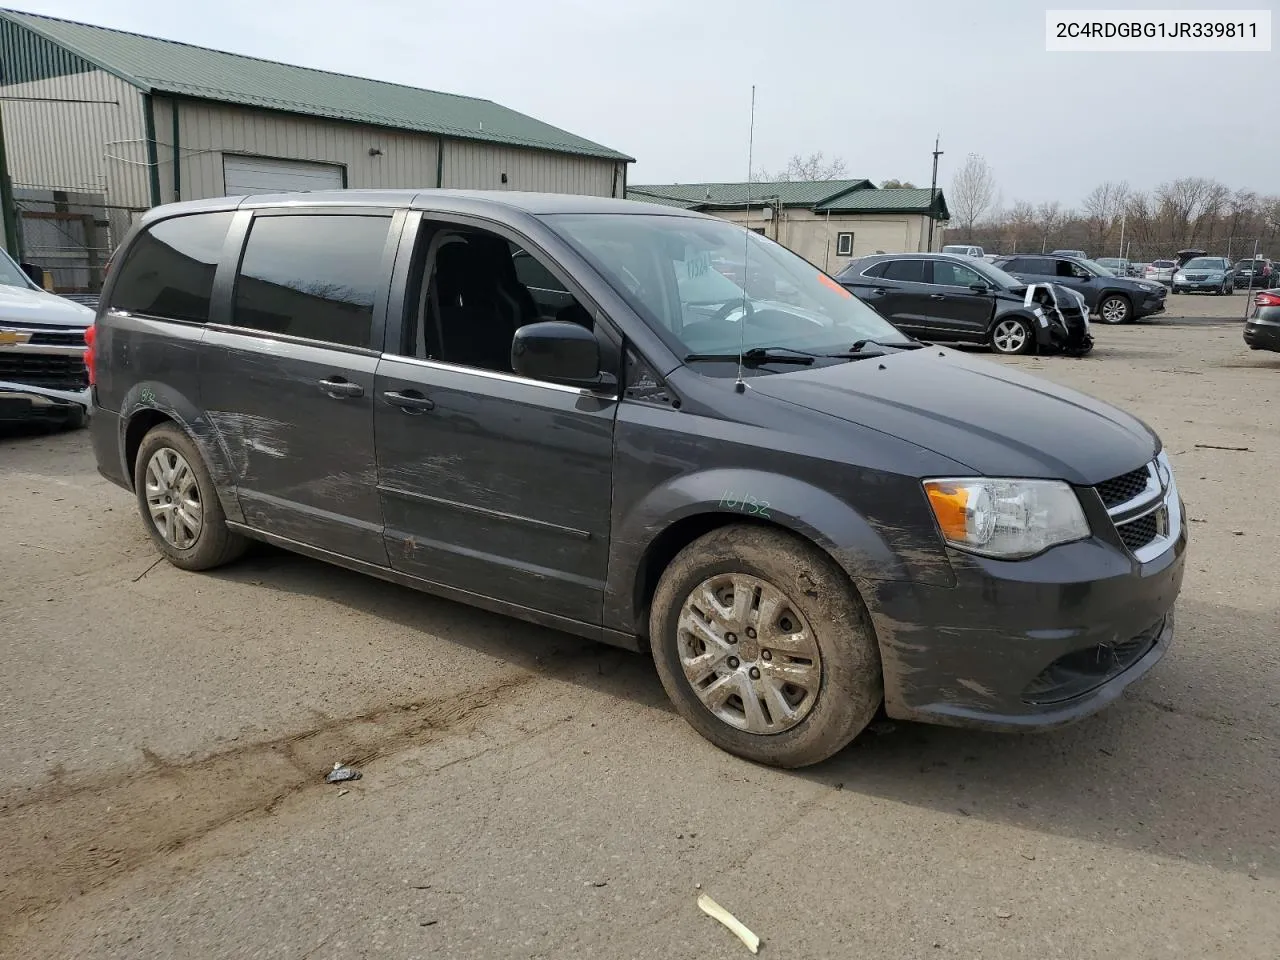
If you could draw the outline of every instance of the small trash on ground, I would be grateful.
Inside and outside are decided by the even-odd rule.
[[[1252,452],[1250,447],[1244,446],[1236,446],[1209,444],[1196,443],[1194,447],[1202,449],[1207,449],[1242,452]]]
[[[344,765],[340,762],[335,762],[333,768],[327,775],[325,779],[327,783],[338,783],[357,780],[362,778],[362,773],[358,770]]]
[[[432,919],[432,920],[420,921],[419,925],[422,927],[428,927],[436,924],[440,921]]]
[[[736,935],[753,954],[757,954],[761,939],[708,895],[704,893],[698,897],[697,905],[706,914],[719,922]]]
[[[1005,910],[1000,910],[996,912],[996,917],[1000,919],[1010,919],[1012,916],[1012,912]]]

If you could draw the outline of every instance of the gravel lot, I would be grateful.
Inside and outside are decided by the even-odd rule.
[[[797,774],[758,768],[716,752],[672,713],[647,659],[476,611],[266,548],[225,570],[197,576],[157,563],[127,494],[97,478],[85,433],[0,436],[0,636],[6,693],[0,704],[0,955],[20,957],[744,957],[746,948],[694,906],[697,883],[763,937],[765,954],[781,957],[1277,957],[1280,892],[1280,597],[1274,588],[1280,520],[1260,508],[1280,473],[1280,355],[1247,351],[1235,320],[1164,320],[1095,331],[1099,346],[1088,359],[1032,358],[1007,361],[1135,411],[1163,434],[1191,512],[1193,540],[1174,649],[1145,681],[1104,714],[1057,734],[1005,737],[903,724],[865,735],[833,761]],[[1175,297],[1171,313],[1223,318],[1243,312],[1242,297]],[[320,781],[335,760],[358,762],[365,777],[343,790]]]

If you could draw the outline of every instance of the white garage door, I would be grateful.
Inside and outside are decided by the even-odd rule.
[[[226,196],[235,196],[338,189],[343,187],[344,169],[341,165],[243,156],[224,156],[224,179]]]

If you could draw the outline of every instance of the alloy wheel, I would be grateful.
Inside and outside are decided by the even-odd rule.
[[[1127,303],[1119,297],[1107,298],[1101,306],[1100,315],[1104,322],[1111,324],[1123,323],[1128,317],[1129,309]]]
[[[679,616],[677,641],[680,664],[692,690],[707,710],[731,727],[753,734],[777,734],[796,726],[809,714],[817,700],[824,673],[819,647],[810,626],[781,590],[759,577],[742,573],[714,575],[701,583],[686,597]]]
[[[147,505],[152,521],[162,538],[171,546],[180,550],[190,549],[198,540],[203,528],[203,508],[195,475],[189,463],[179,452],[169,447],[162,447],[153,454],[148,462],[145,475],[145,492]]]
[[[1015,320],[1005,320],[997,324],[992,336],[992,341],[997,351],[1001,353],[1012,354],[1018,353],[1025,348],[1028,340],[1028,333],[1024,324]]]

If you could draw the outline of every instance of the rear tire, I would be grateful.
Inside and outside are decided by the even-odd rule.
[[[724,751],[760,763],[792,769],[820,762],[842,749],[870,723],[884,697],[879,651],[870,618],[848,575],[816,547],[784,531],[745,525],[734,525],[713,530],[681,551],[662,574],[650,610],[650,643],[659,678],[679,714],[705,738]]]
[[[247,548],[247,541],[226,526],[226,518],[209,471],[196,444],[174,424],[161,424],[146,434],[139,448],[134,467],[134,483],[139,512],[151,538],[162,555],[174,565],[184,570],[199,571],[220,566],[240,556]]]
[[[1119,294],[1107,295],[1099,304],[1098,311],[1100,320],[1104,323],[1110,325],[1117,325],[1132,322],[1133,318],[1133,310],[1132,305],[1128,298]]]

